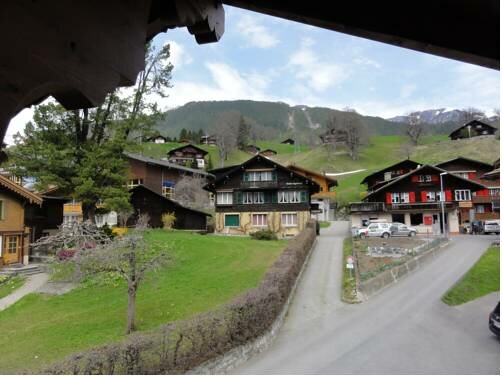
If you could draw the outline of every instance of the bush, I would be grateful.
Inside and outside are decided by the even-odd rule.
[[[102,233],[110,239],[113,239],[116,235],[108,224],[109,223],[105,223],[101,228]]]
[[[277,236],[273,231],[269,229],[264,229],[266,230],[260,230],[256,232],[250,234],[251,237],[258,240],[277,240]]]
[[[163,213],[162,218],[163,228],[166,230],[171,230],[173,227],[176,220],[176,216],[175,216],[174,212],[169,212],[164,214]]]
[[[57,252],[57,257],[59,261],[66,261],[70,259],[72,259],[76,252],[76,250],[74,249],[64,249]]]
[[[45,370],[44,374],[180,374],[188,372],[201,364],[225,353],[234,348],[245,344],[264,334],[271,326],[283,309],[313,243],[315,239],[315,222],[310,220],[305,230],[290,241],[283,252],[267,272],[259,286],[237,297],[229,303],[214,310],[202,313],[190,319],[175,322],[162,326],[155,331],[130,335],[125,340],[78,353],[71,356]]]

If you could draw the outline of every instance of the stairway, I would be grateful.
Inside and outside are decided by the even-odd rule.
[[[0,274],[14,276],[18,275],[25,276],[32,275],[44,272],[43,266],[36,264],[25,265],[18,263],[14,263],[16,264],[11,264],[0,269]]]

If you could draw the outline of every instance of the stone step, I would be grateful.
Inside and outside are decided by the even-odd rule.
[[[29,265],[25,266],[23,265],[19,265],[19,267],[16,265],[10,265],[1,269],[0,270],[0,274],[9,275],[31,275],[43,272],[43,269],[38,265]]]

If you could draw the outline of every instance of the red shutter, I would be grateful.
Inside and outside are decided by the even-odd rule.
[[[387,204],[391,204],[392,202],[391,193],[386,193],[386,202]]]
[[[416,199],[415,201],[415,192],[409,192],[409,199],[410,203],[415,203]]]
[[[424,216],[423,219],[424,221],[424,225],[432,225],[433,223],[433,217],[431,216]]]
[[[468,175],[468,179],[469,179],[471,180],[476,178],[476,173],[474,172],[469,172]]]
[[[421,201],[423,202],[427,202],[427,192],[425,191],[421,191]]]
[[[484,194],[484,196],[488,197],[489,195],[489,191],[490,190],[487,189],[483,190]]]
[[[439,176],[437,175],[432,175],[431,178],[432,182],[438,182],[439,180]]]
[[[418,176],[415,175],[411,177],[411,181],[414,182],[418,182],[419,181]]]
[[[445,201],[452,201],[452,193],[450,189],[446,189],[448,190],[445,190]]]

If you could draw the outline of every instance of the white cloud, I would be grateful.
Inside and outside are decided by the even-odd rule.
[[[276,46],[279,42],[279,40],[269,28],[262,24],[258,16],[247,14],[241,17],[238,22],[236,26],[237,30],[247,41],[250,46],[266,49]]]
[[[185,65],[189,64],[193,62],[193,58],[187,53],[185,47],[175,41],[169,40],[165,43],[170,45],[170,56],[169,61],[171,62],[175,70]]]
[[[358,58],[354,58],[353,61],[355,64],[364,66],[368,66],[379,69],[382,67],[381,64],[374,60],[364,57],[356,57]]]
[[[400,94],[401,98],[406,99],[410,97],[417,89],[417,86],[414,84],[406,84],[401,87]]]
[[[25,108],[13,118],[11,120],[8,127],[5,138],[4,137],[4,142],[11,146],[14,142],[14,135],[19,132],[23,133],[26,124],[32,119],[33,115],[33,108]]]

